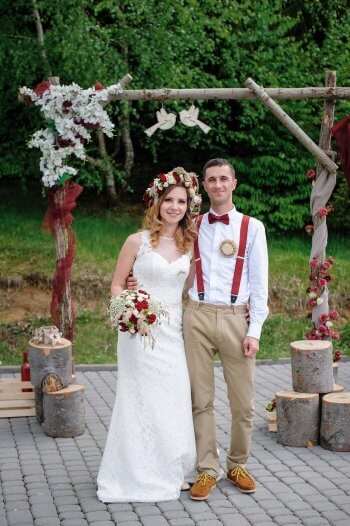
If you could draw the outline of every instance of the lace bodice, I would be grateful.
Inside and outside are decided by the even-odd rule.
[[[183,288],[190,269],[191,253],[187,253],[179,256],[176,260],[169,262],[164,255],[154,250],[151,244],[150,236],[148,231],[141,231],[141,242],[134,265],[133,271],[140,288],[144,288],[155,300],[160,300],[166,306],[170,306],[181,305]]]

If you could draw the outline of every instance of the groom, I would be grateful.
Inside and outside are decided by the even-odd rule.
[[[256,219],[245,216],[236,210],[232,202],[232,196],[237,184],[233,167],[226,159],[212,159],[205,164],[203,171],[203,185],[210,199],[211,211],[198,218],[197,224],[199,232],[195,250],[195,276],[193,285],[189,292],[189,300],[184,313],[184,333],[186,353],[191,383],[193,412],[198,460],[198,477],[190,492],[190,497],[195,500],[206,500],[216,483],[220,468],[216,444],[216,429],[213,408],[215,391],[214,378],[214,358],[217,351],[221,359],[231,410],[231,442],[227,458],[227,477],[241,492],[250,493],[256,489],[254,480],[245,469],[250,449],[254,410],[254,378],[255,356],[259,348],[259,340],[263,323],[267,317],[268,281],[268,260],[264,225]],[[248,299],[250,303],[250,321],[248,326],[245,315]]]

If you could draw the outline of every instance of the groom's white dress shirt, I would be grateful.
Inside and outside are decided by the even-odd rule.
[[[240,237],[240,228],[243,215],[234,208],[229,213],[229,225],[220,222],[208,223],[208,214],[204,214],[200,228],[198,241],[202,264],[203,279],[205,292],[204,302],[216,305],[231,305],[231,289],[237,257],[225,257],[220,250],[221,243],[226,239],[234,240],[239,247]],[[259,339],[261,334],[262,326],[268,314],[267,302],[268,298],[268,258],[265,231],[264,225],[258,220],[250,217],[244,264],[239,292],[235,306],[244,305],[250,301],[250,320],[247,335]],[[191,300],[198,302],[197,282],[195,277],[193,285],[189,292],[189,296]],[[212,214],[217,215],[214,211],[210,210]]]

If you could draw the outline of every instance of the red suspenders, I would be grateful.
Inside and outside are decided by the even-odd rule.
[[[203,279],[201,259],[199,249],[198,239],[199,235],[199,231],[203,217],[203,215],[199,215],[196,222],[197,226],[198,234],[194,242],[194,247],[195,263],[196,271],[197,289],[198,293],[199,301],[204,301],[204,284]]]
[[[231,293],[231,304],[234,304],[236,301],[238,296],[240,285],[243,269],[245,252],[246,248],[248,228],[250,217],[243,214],[240,230],[240,242],[236,262],[235,270],[232,284]]]
[[[244,257],[246,248],[248,228],[250,217],[243,214],[240,230],[240,242],[236,262],[231,291],[231,304],[234,305],[237,299],[239,291],[242,275],[244,263]],[[196,272],[197,288],[199,301],[204,301],[204,286],[202,268],[201,260],[198,241],[198,235],[194,243],[194,248]],[[203,216],[202,215],[197,218],[197,224],[198,234],[200,228]]]

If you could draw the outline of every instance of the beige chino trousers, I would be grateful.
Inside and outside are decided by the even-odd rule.
[[[216,442],[216,427],[213,409],[215,390],[214,367],[214,358],[217,351],[221,359],[231,412],[231,440],[230,447],[227,457],[227,469],[232,469],[238,465],[245,467],[250,450],[254,411],[254,381],[255,359],[246,358],[243,348],[243,342],[248,328],[245,316],[245,306],[231,307],[210,305],[189,300],[185,308],[183,324],[187,363],[191,382],[192,404],[197,451],[197,469],[199,473],[205,472],[216,478],[220,472],[220,468]]]

